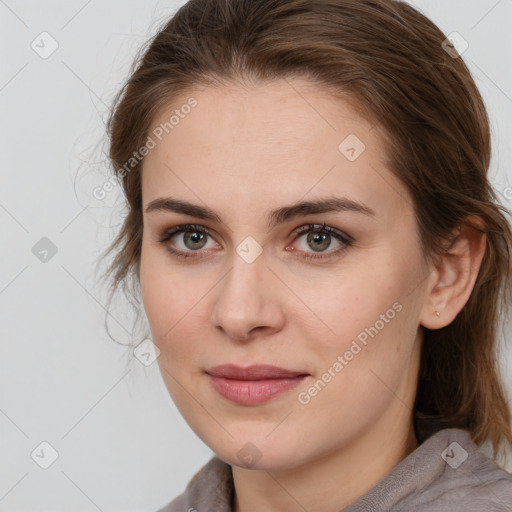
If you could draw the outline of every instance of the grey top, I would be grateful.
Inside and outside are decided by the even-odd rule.
[[[439,431],[429,437],[372,488],[343,510],[343,512],[446,512],[477,512],[512,511],[512,476],[483,453],[470,437],[469,432],[461,429],[447,428]],[[187,512],[192,509],[201,512],[233,512],[232,506],[234,491],[231,466],[215,456],[195,474],[182,494],[157,512]]]

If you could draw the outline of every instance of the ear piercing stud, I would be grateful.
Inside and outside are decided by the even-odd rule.
[[[440,312],[436,310],[435,313],[435,315],[439,317],[440,316]]]

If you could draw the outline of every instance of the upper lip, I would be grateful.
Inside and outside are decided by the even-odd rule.
[[[291,378],[308,374],[301,371],[295,371],[271,365],[255,365],[243,367],[232,364],[225,364],[223,365],[218,365],[206,370],[206,373],[212,376],[240,380],[259,380],[277,378]]]

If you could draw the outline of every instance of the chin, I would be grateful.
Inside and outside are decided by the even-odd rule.
[[[303,446],[295,448],[291,446],[284,446],[280,440],[273,442],[263,436],[260,440],[254,438],[251,442],[248,437],[241,441],[232,441],[229,446],[224,445],[220,446],[216,443],[208,444],[214,453],[222,460],[231,465],[246,469],[273,471],[277,471],[288,470],[300,464],[297,454],[300,453],[303,458],[304,454]]]

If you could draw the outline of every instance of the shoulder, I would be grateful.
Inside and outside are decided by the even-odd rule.
[[[430,436],[402,461],[385,477],[355,502],[344,510],[344,512],[441,512],[512,512],[512,476],[484,454],[472,440],[468,431],[450,428],[441,430]]]
[[[512,511],[512,475],[499,466],[485,454],[479,448],[472,440],[468,432],[461,429],[444,429],[427,440],[421,451],[424,459],[424,469],[426,474],[430,475],[429,480],[425,486],[420,486],[421,492],[403,500],[404,510],[411,505],[418,512],[448,511],[479,512],[483,510],[487,512]],[[421,457],[416,461],[421,465]]]
[[[233,488],[231,467],[215,455],[194,475],[187,485],[183,493],[178,496],[162,508],[156,512],[206,512],[210,511],[223,512],[230,512],[231,503]]]

